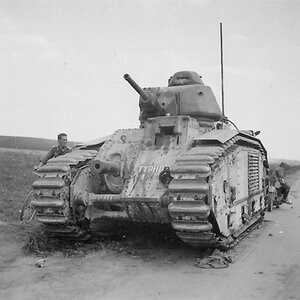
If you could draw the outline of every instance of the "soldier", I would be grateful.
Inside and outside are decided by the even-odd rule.
[[[57,146],[53,146],[49,151],[44,157],[45,158],[41,159],[38,165],[33,168],[36,170],[37,170],[41,167],[46,164],[49,159],[53,157],[57,157],[65,154],[72,151],[70,147],[67,146],[67,134],[63,133],[59,133],[57,137],[58,141],[58,145]]]
[[[292,204],[292,202],[291,201],[287,199],[290,190],[290,186],[285,182],[284,175],[284,171],[282,167],[280,166],[274,170],[274,173],[272,174],[276,176],[279,183],[280,183],[280,187],[278,189],[280,193],[281,194],[283,195],[282,202],[283,202],[287,204]]]

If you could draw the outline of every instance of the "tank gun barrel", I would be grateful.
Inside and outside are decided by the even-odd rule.
[[[128,81],[128,82],[137,92],[144,100],[149,100],[151,97],[151,95],[145,91],[133,80],[129,74],[126,74],[123,76],[126,81]]]

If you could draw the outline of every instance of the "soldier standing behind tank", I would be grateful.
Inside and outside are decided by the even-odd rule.
[[[33,168],[36,170],[37,170],[44,165],[45,165],[50,158],[57,157],[65,154],[72,151],[70,147],[67,146],[67,134],[65,133],[59,133],[57,137],[58,141],[58,145],[57,146],[53,146],[46,155],[45,155],[43,159],[41,159],[38,165]]]
[[[277,179],[280,184],[279,191],[283,196],[282,201],[283,202],[287,204],[291,204],[293,203],[289,200],[287,198],[290,190],[290,186],[285,182],[284,175],[284,169],[280,166],[274,170],[273,175],[275,175]]]

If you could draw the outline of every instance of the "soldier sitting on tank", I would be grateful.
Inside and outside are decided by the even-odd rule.
[[[70,147],[67,146],[67,134],[65,133],[59,133],[57,137],[58,141],[58,145],[57,146],[53,146],[46,155],[45,155],[43,159],[41,159],[38,165],[33,168],[36,170],[37,170],[44,165],[45,165],[50,158],[57,157],[65,154],[72,151]]]
[[[284,175],[284,171],[282,167],[280,166],[276,168],[273,173],[273,176],[276,176],[277,180],[278,181],[280,185],[278,188],[276,187],[279,193],[283,195],[282,202],[288,204],[292,204],[292,202],[291,201],[287,199],[290,190],[290,186],[285,182]]]

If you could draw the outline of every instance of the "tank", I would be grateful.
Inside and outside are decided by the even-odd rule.
[[[253,131],[232,129],[224,118],[211,88],[203,83],[201,76],[192,71],[182,71],[176,73],[170,78],[166,87],[141,88],[127,73],[123,77],[139,95],[140,127],[135,129],[118,129],[109,136],[73,148],[70,153],[51,159],[37,171],[39,177],[33,184],[32,198],[31,203],[36,211],[36,219],[45,225],[45,230],[55,235],[73,238],[82,238],[90,234],[94,223],[103,220],[139,222],[169,224],[183,242],[189,245],[201,248],[221,247],[228,246],[247,229],[262,218],[265,207],[265,181],[267,153],[264,147]]]

